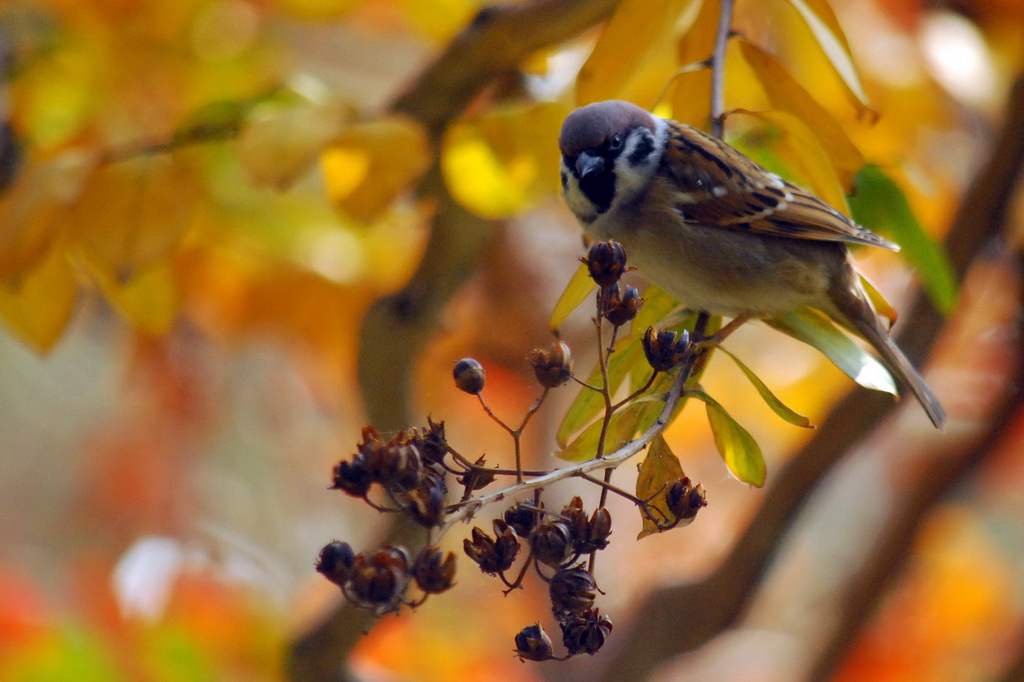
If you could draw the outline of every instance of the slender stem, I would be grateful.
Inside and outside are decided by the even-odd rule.
[[[612,409],[616,410],[629,403],[647,391],[653,384],[659,373],[658,370],[654,370],[652,374],[644,385],[627,397],[614,405]]]
[[[622,489],[607,482],[596,478],[586,473],[578,473],[577,477],[599,486],[606,490],[619,495],[629,500],[638,506],[642,506],[648,503]],[[598,506],[604,506],[603,504]]]
[[[711,130],[714,137],[722,138],[724,131],[724,76],[726,45],[731,31],[733,0],[721,0],[719,21],[713,54],[711,60],[712,77],[711,92]]]

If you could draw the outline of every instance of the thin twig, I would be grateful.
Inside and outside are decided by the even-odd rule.
[[[731,30],[733,0],[721,0],[719,22],[717,29],[714,49],[711,61],[712,78],[711,89],[711,130],[714,137],[722,138],[724,131],[724,80],[725,58],[727,43]]]

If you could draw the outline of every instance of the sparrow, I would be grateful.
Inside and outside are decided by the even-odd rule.
[[[642,275],[693,309],[734,318],[722,331],[730,331],[750,319],[770,318],[808,307],[821,312],[874,347],[902,390],[914,394],[937,429],[945,422],[945,412],[929,387],[889,336],[888,322],[879,315],[861,283],[847,244],[861,244],[899,251],[899,247],[862,227],[820,199],[755,163],[730,145],[691,126],[660,117],[622,100],[590,104],[572,112],[565,120],[559,137],[562,195],[586,234],[593,239],[619,241]]]

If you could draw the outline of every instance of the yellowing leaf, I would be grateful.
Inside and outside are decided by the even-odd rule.
[[[837,74],[849,99],[861,115],[866,115],[873,122],[877,119],[878,115],[871,105],[862,85],[844,34],[827,0],[790,0],[791,4],[800,14],[806,23]]]
[[[716,446],[731,474],[741,481],[759,487],[763,486],[766,478],[766,467],[762,453],[757,443],[749,433],[733,419],[719,403],[701,390],[692,390],[687,393],[705,402],[709,421]]]
[[[50,350],[60,337],[69,322],[77,301],[77,285],[72,266],[66,259],[64,249],[56,243],[35,268],[22,274],[15,283],[0,284],[0,316],[11,330],[37,350],[44,353]]]
[[[675,520],[676,516],[669,509],[666,495],[672,484],[682,478],[684,474],[677,456],[673,452],[660,434],[652,440],[643,462],[639,465],[636,486],[636,497],[647,502],[651,506],[653,515],[665,521]],[[649,535],[663,531],[648,514],[641,511],[642,529],[636,539],[641,539]]]
[[[99,167],[88,179],[77,202],[71,208],[70,235],[91,267],[113,278],[124,280],[131,279],[138,270],[146,269],[166,259],[175,251],[193,219],[201,192],[191,170],[173,156],[157,155],[136,158]]]
[[[739,44],[743,57],[752,69],[763,87],[773,108],[794,115],[810,129],[828,156],[846,194],[852,190],[854,176],[864,164],[864,158],[838,123],[788,72],[775,58],[755,45],[745,40],[740,40]]]
[[[327,143],[338,135],[343,125],[343,113],[340,104],[333,102],[320,105],[305,101],[298,104],[270,102],[257,106],[250,115],[237,143],[239,159],[255,183],[286,191],[306,171],[313,165]],[[357,181],[348,180],[347,192],[351,192],[364,177],[368,162],[357,173],[350,173]],[[339,186],[346,183],[341,179]]]
[[[758,376],[735,355],[723,347],[717,349],[730,357],[754,386],[765,402],[779,417],[794,425],[807,428],[813,428],[808,418],[797,413],[780,401]]]
[[[604,454],[610,453],[619,448],[622,444],[631,440],[636,430],[637,420],[643,405],[642,403],[632,403],[614,414],[609,421],[604,443]],[[560,458],[567,461],[578,462],[588,461],[596,457],[602,430],[602,420],[598,420],[585,429],[570,445],[556,455]]]
[[[443,143],[441,166],[446,184],[453,197],[463,206],[481,217],[494,219],[515,215],[532,203],[558,192],[559,154],[555,140],[569,108],[560,104],[542,103],[528,106],[511,106],[490,111],[481,117],[456,123],[447,130]]]
[[[754,112],[736,109],[735,114],[745,114],[761,119],[778,129],[782,136],[776,145],[779,156],[797,172],[808,186],[817,196],[845,214],[850,215],[845,192],[833,165],[816,137],[800,119],[786,112],[780,111]]]
[[[576,83],[576,100],[579,105],[622,97],[622,92],[653,50],[657,48],[674,33],[684,11],[696,4],[694,0],[622,0],[605,27],[590,56],[579,72]],[[711,55],[709,50],[701,59]]]
[[[588,267],[585,263],[581,263],[555,305],[549,323],[549,327],[553,333],[557,333],[561,325],[570,314],[585,300],[589,297],[596,287],[596,283],[590,276]]]
[[[807,308],[781,316],[764,320],[767,324],[819,350],[840,369],[861,386],[897,395],[896,385],[889,371],[867,351],[855,342],[821,314]]]
[[[67,204],[77,195],[85,178],[92,168],[93,157],[85,153],[71,152],[44,162],[28,162],[21,170],[14,184],[0,196],[0,280],[16,284],[16,280],[33,268],[52,251],[52,247],[59,234],[61,221],[65,216]]]
[[[177,315],[179,306],[179,293],[171,265],[165,262],[137,273],[129,280],[121,280],[112,276],[110,272],[88,267],[108,300],[133,326],[146,333],[157,335],[164,334],[169,330]]]
[[[679,38],[676,49],[678,66],[688,71],[677,76],[670,87],[667,99],[672,108],[672,118],[707,131],[710,130],[710,103],[711,73],[710,69],[694,71],[689,70],[695,64],[709,59],[712,55],[720,16],[721,0],[704,0],[700,5],[696,16],[688,28]]]
[[[425,132],[419,124],[405,117],[394,116],[387,118],[348,126],[324,151],[320,159],[328,194],[340,210],[355,219],[366,222],[371,221],[415,181],[427,168],[430,162],[430,151]]]

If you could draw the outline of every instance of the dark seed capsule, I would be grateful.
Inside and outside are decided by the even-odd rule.
[[[516,648],[515,652],[522,660],[539,661],[549,660],[553,657],[551,640],[538,622],[537,624],[523,628],[515,637]]]
[[[577,614],[585,611],[591,607],[596,597],[597,589],[594,577],[588,572],[580,568],[560,569],[552,579],[549,586],[549,592],[553,610],[557,616],[561,614]]]
[[[555,388],[564,384],[571,379],[573,370],[573,363],[569,347],[564,343],[553,344],[548,350],[536,349],[531,352],[529,358],[538,382],[545,388]]]
[[[570,655],[585,654],[593,655],[599,651],[612,631],[611,619],[606,616],[601,616],[598,609],[594,608],[568,618],[560,623],[563,636],[563,643]]]
[[[642,341],[642,345],[647,359],[652,368],[659,371],[669,371],[681,362],[689,347],[689,334],[684,330],[681,335],[673,331],[658,331],[653,327],[649,327]]]
[[[623,246],[614,240],[605,242],[597,242],[591,245],[587,256],[583,261],[588,267],[590,275],[600,287],[604,288],[615,284],[626,270],[626,255]]]
[[[355,558],[355,554],[350,545],[344,542],[335,541],[323,547],[316,562],[315,569],[336,585],[343,586],[351,576]]]
[[[702,507],[707,506],[706,495],[701,485],[692,486],[691,481],[688,477],[684,477],[673,483],[666,495],[669,510],[675,515],[678,520],[689,520],[694,518]]]
[[[480,393],[483,389],[485,384],[486,374],[484,369],[478,361],[472,358],[464,358],[457,362],[453,370],[453,375],[457,388],[467,393],[475,395]]]
[[[456,556],[450,552],[446,555],[437,547],[427,547],[419,555],[413,567],[413,576],[420,589],[427,593],[436,594],[448,590],[453,584],[456,567]]]

